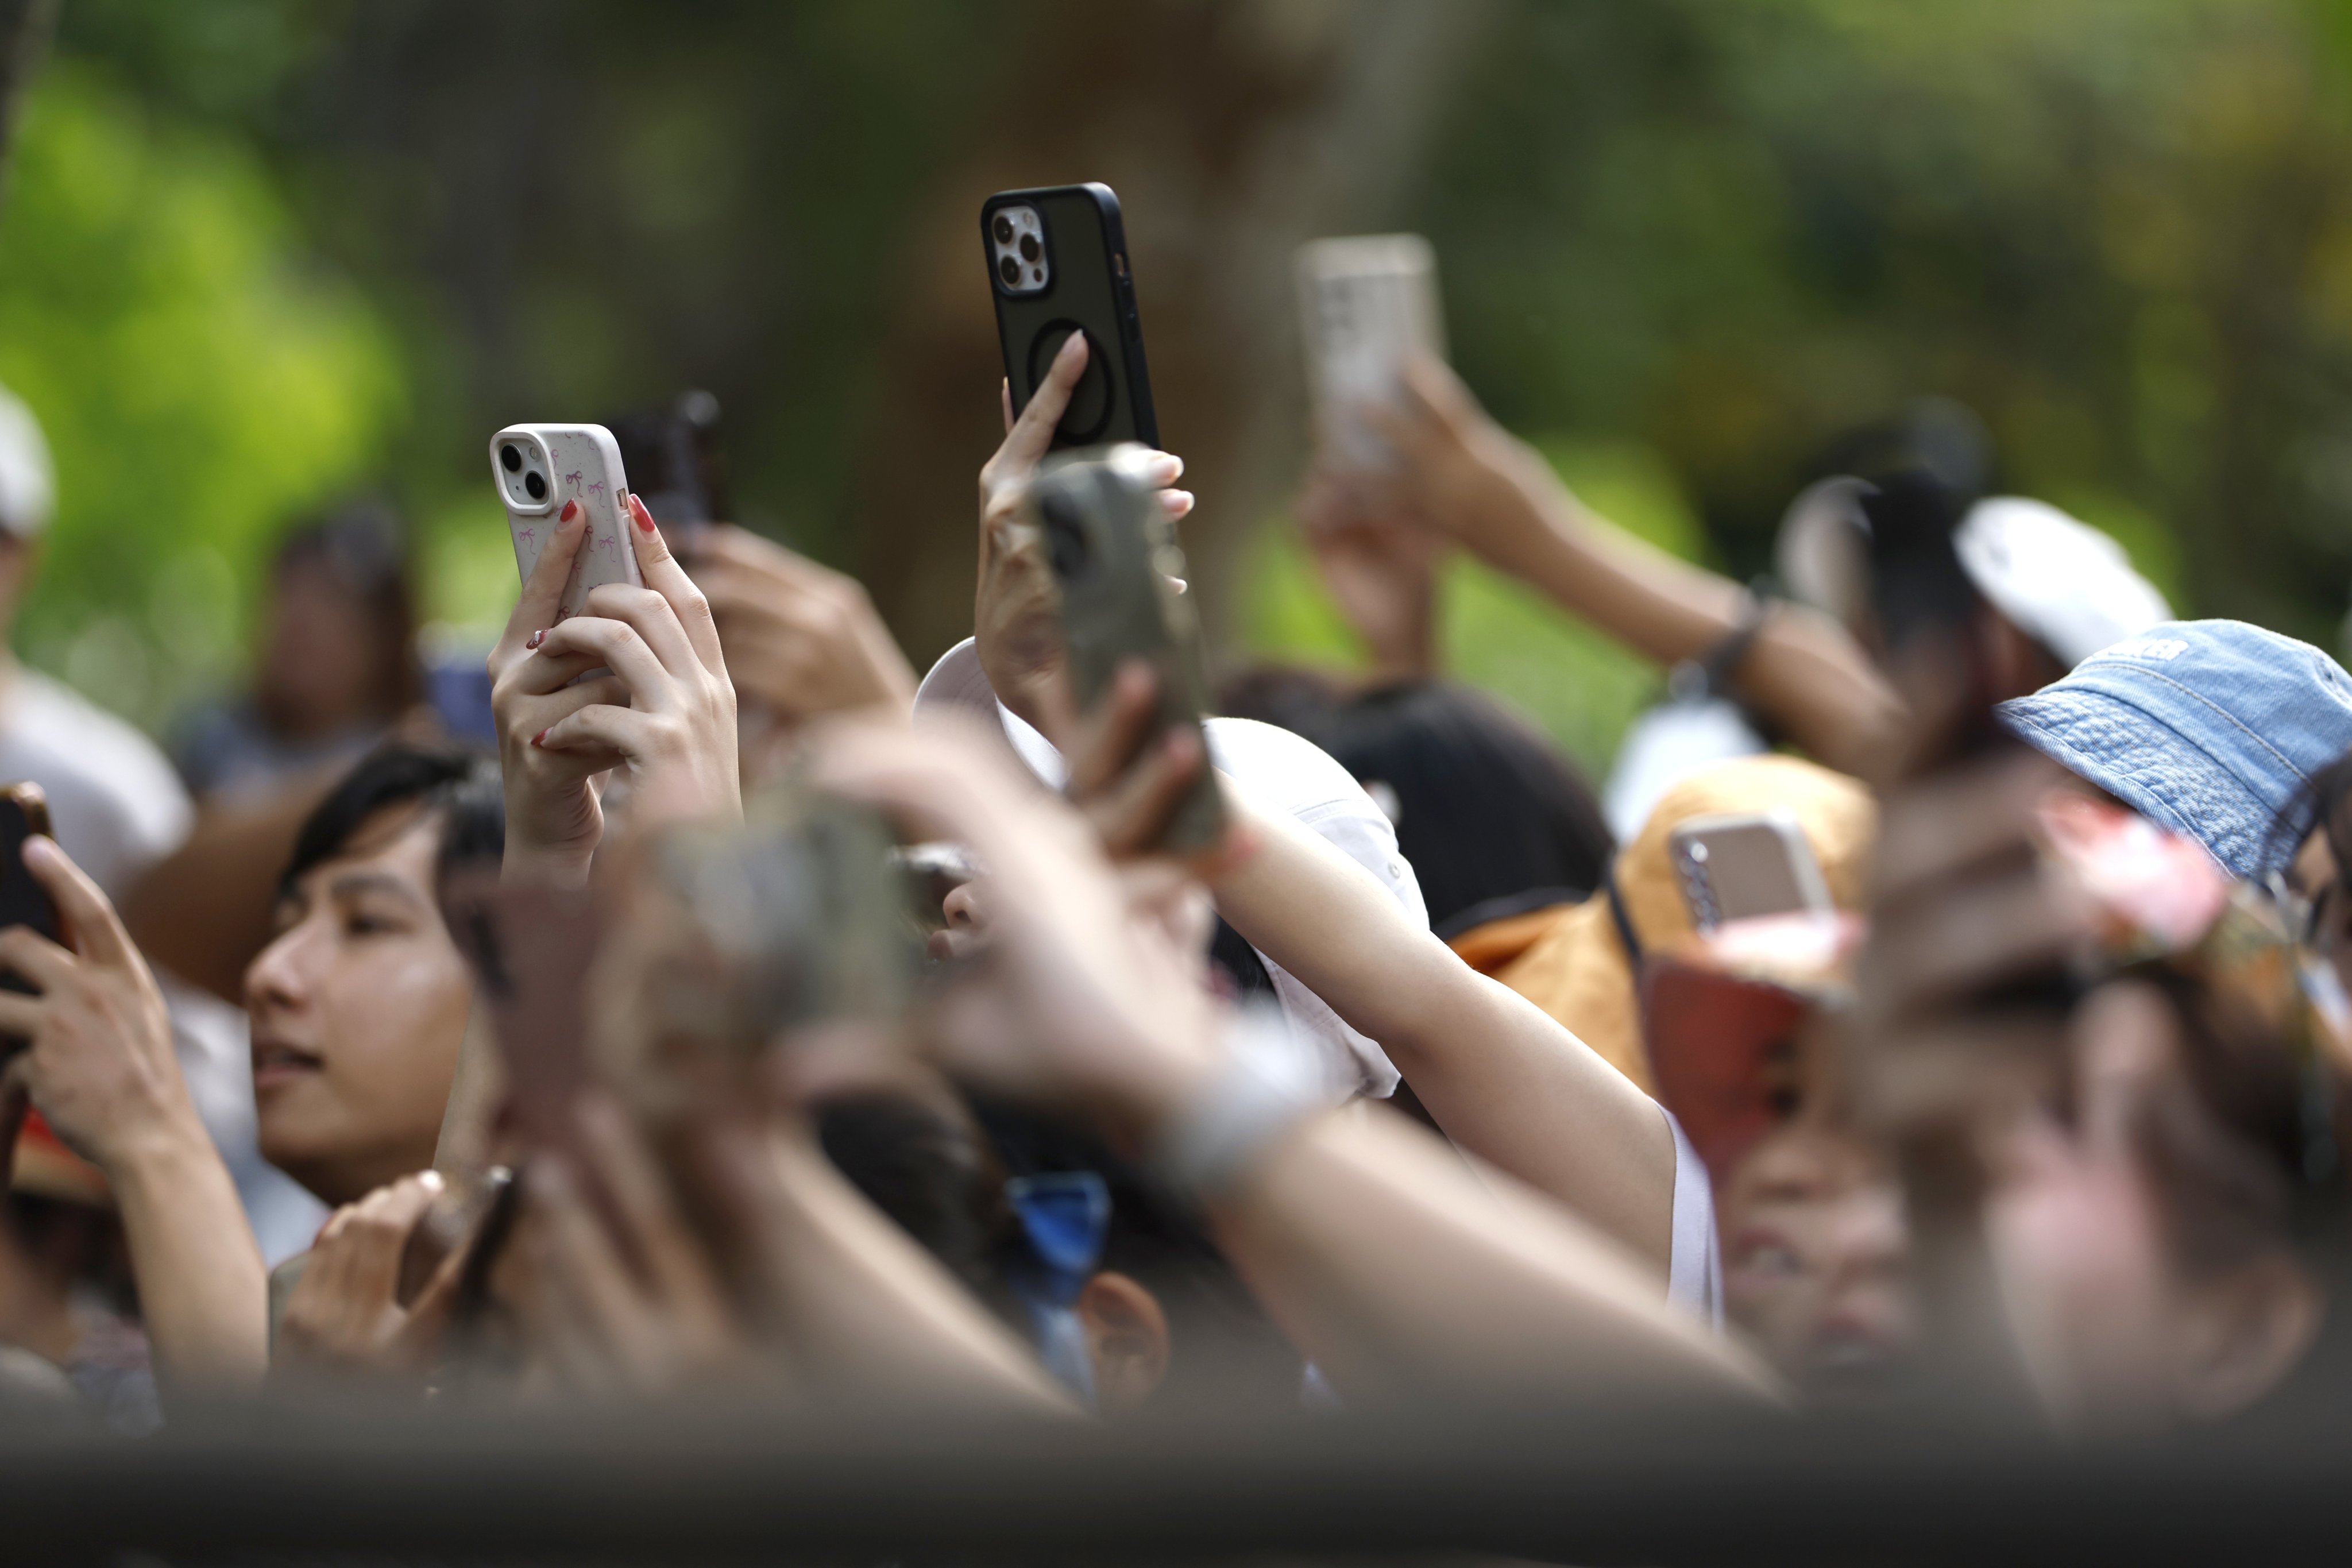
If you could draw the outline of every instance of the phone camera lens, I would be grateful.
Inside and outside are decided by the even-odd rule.
[[[1001,245],[1009,245],[1013,240],[1014,227],[1011,218],[1000,212],[993,220],[993,232],[996,241]]]
[[[1038,259],[1041,253],[1041,247],[1035,235],[1024,235],[1020,238],[1019,247],[1020,254],[1024,261],[1034,263]]]
[[[1020,266],[1013,257],[1008,254],[1001,258],[999,264],[1000,275],[1007,288],[1017,285],[1020,276]]]
[[[547,492],[547,484],[543,477],[534,471],[524,478],[524,489],[532,500],[543,500]]]
[[[500,450],[500,460],[504,468],[510,472],[518,471],[521,466],[521,455],[517,447],[512,444],[504,444]]]

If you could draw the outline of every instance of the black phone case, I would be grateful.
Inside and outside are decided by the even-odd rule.
[[[1024,408],[1071,331],[1084,331],[1089,341],[1090,362],[1051,445],[1056,448],[1134,441],[1156,447],[1160,446],[1118,196],[1107,184],[1093,184],[999,193],[982,205],[980,226],[984,261],[991,261],[990,227],[994,213],[1003,206],[1028,205],[1040,215],[1051,274],[1047,286],[1037,293],[1012,294],[989,266],[1002,353],[1015,416]]]

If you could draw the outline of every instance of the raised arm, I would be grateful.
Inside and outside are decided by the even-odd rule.
[[[949,749],[937,735],[838,735],[819,763],[834,786],[900,812],[916,827],[963,838],[989,867],[990,961],[942,1017],[936,1046],[952,1069],[1008,1092],[1087,1112],[1113,1142],[1192,1185],[1234,1261],[1295,1340],[1351,1394],[1508,1395],[1660,1384],[1749,1398],[1766,1395],[1769,1382],[1746,1355],[1663,1300],[1652,1273],[1584,1221],[1502,1177],[1483,1181],[1430,1134],[1382,1109],[1313,1111],[1300,1105],[1273,1117],[1222,1042],[1219,1015],[1161,926],[1131,906],[1081,822],[1059,804],[1020,789],[978,742]],[[1171,1150],[1221,1149],[1211,1169]]]
[[[1531,584],[1571,613],[1634,650],[1666,666],[1702,656],[1741,628],[1750,604],[1739,584],[1668,555],[1611,523],[1578,500],[1538,454],[1494,423],[1450,368],[1424,360],[1409,368],[1402,410],[1373,412],[1402,460],[1391,477],[1360,476],[1353,482],[1354,503],[1377,513],[1403,510],[1497,569]],[[1800,605],[1773,605],[1731,678],[1740,692],[1813,757],[1842,771],[1859,773],[1900,717],[1900,702],[1852,637],[1831,618]]]
[[[1470,969],[1442,941],[1405,918],[1394,900],[1360,867],[1284,814],[1256,810],[1228,780],[1226,794],[1256,846],[1211,879],[1218,910],[1253,946],[1296,976],[1351,1026],[1381,1045],[1446,1134],[1465,1151],[1545,1193],[1664,1271],[1670,1253],[1675,1158],[1672,1136],[1661,1108],[1582,1042],[1525,998]]]

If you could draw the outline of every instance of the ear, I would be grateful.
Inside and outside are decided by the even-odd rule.
[[[1171,1351],[1167,1318],[1151,1292],[1129,1275],[1104,1270],[1094,1275],[1080,1292],[1075,1310],[1087,1339],[1098,1401],[1106,1415],[1138,1408],[1158,1389],[1166,1377]]]
[[[2179,1369],[2177,1400],[2184,1413],[2202,1420],[2221,1416],[2249,1407],[2279,1384],[2303,1358],[2316,1337],[2325,1307],[2321,1290],[2307,1270],[2284,1251],[2274,1251],[2200,1289],[2192,1310],[2187,1352]]]

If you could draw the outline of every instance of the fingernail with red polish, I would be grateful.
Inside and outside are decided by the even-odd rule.
[[[629,500],[639,531],[647,533],[654,533],[656,525],[650,512],[635,492],[631,492]]]
[[[559,515],[559,522],[569,522],[579,513],[579,503],[576,500],[567,500]]]
[[[536,649],[541,645],[547,636],[547,632],[544,628],[533,632],[527,641],[526,649]]]
[[[530,744],[535,748],[541,748],[547,730],[543,729],[531,738]]]

